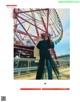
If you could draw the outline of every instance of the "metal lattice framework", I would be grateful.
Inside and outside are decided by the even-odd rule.
[[[26,9],[17,9],[17,8],[13,10],[14,26],[14,41],[18,42],[14,44],[19,46],[17,47],[22,46],[29,47],[28,49],[27,47],[27,52],[28,50],[31,51],[30,46],[35,46],[37,40],[41,35],[41,33],[47,33],[51,34],[51,39],[56,43],[57,43],[62,39],[63,33],[63,29],[61,21],[56,10],[54,9],[45,8],[45,9],[40,8],[38,9],[39,8],[33,9],[32,8]],[[33,52],[33,49],[32,50]]]

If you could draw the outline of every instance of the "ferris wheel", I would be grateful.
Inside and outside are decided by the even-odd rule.
[[[51,36],[51,40],[54,41],[55,44],[59,43],[62,38],[63,34],[63,29],[61,21],[59,16],[56,10],[57,9],[41,8],[35,8],[19,9],[17,8],[13,10],[14,27],[14,38],[16,42],[18,42],[18,43],[18,45],[23,46],[35,46],[38,38],[41,37],[41,33],[49,33]],[[16,46],[17,44],[17,43],[15,43]]]

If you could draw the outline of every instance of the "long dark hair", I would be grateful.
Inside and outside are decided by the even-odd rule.
[[[50,44],[51,44],[51,41],[49,35],[48,38],[47,42]]]
[[[48,37],[48,41],[47,39],[46,41],[50,47],[51,44],[51,41],[49,36],[46,37]],[[44,39],[45,40],[45,36]]]
[[[49,36],[48,35],[48,40],[47,41],[50,46],[51,42],[51,41]]]

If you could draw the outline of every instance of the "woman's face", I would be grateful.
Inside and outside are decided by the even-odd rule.
[[[47,40],[48,40],[48,36],[45,36],[44,39]]]

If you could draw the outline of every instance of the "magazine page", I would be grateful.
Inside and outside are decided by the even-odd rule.
[[[1,48],[0,53],[1,58],[0,63],[1,70],[0,73],[0,81],[1,79],[0,88],[0,101],[15,102],[15,101],[24,102],[28,101],[32,102],[33,101],[37,102],[38,100],[41,101],[55,101],[57,102],[62,101],[79,102],[80,100],[80,83],[79,79],[80,77],[79,60],[80,46],[79,48],[80,38],[80,34],[79,36],[80,28],[80,21],[79,23],[80,15],[79,11],[80,7],[80,1],[78,0],[46,0],[26,0],[24,1],[20,0],[16,0],[12,1],[8,0],[7,1],[3,0],[0,5],[1,10],[0,21],[0,30],[1,34],[0,39],[0,44]]]

